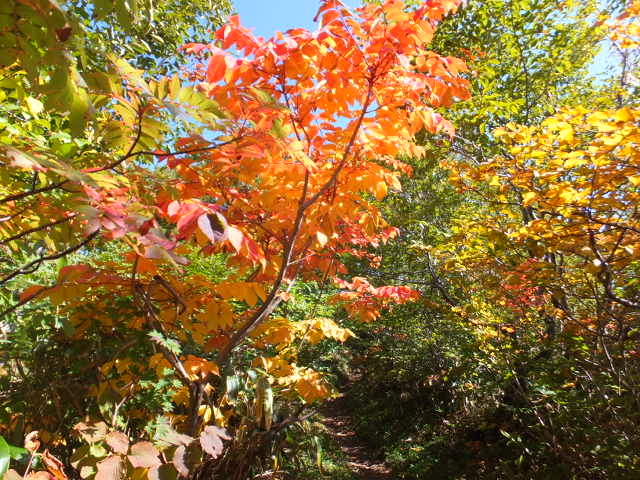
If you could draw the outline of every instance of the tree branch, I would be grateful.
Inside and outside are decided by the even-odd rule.
[[[18,239],[35,232],[43,230],[56,225],[64,223],[69,221],[77,215],[71,215],[73,216],[66,217],[41,226],[35,227],[15,235],[4,240],[0,241],[0,245],[3,245]]]
[[[89,243],[99,235],[99,230],[97,230],[90,234],[85,240],[62,251],[51,255],[41,257],[29,263],[8,275],[1,280],[0,281],[1,286],[13,278],[19,275],[31,273],[35,271],[43,262],[58,259],[63,257],[78,250]]]
[[[353,132],[340,162],[329,180],[313,195],[307,199],[310,178],[309,171],[306,169],[302,195],[298,202],[298,208],[294,225],[287,241],[279,273],[266,300],[254,315],[238,330],[232,336],[228,343],[221,351],[217,358],[217,363],[221,367],[226,364],[233,349],[242,342],[247,335],[268,318],[282,301],[277,295],[290,267],[295,246],[305,217],[305,211],[312,205],[330,188],[335,184],[350,155],[373,95],[374,72],[368,82],[367,94]]]
[[[16,304],[12,306],[0,313],[0,319],[8,315],[29,302],[47,291],[51,290],[57,286],[57,284],[53,284],[53,285],[45,287],[38,291],[26,297],[21,300]]]
[[[49,191],[54,190],[61,187],[67,183],[69,183],[69,180],[65,180],[60,182],[36,189],[11,195],[0,199],[0,204],[6,203],[12,201],[16,201],[29,196]]]

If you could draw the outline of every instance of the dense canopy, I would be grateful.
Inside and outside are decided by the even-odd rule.
[[[72,479],[443,478],[634,478],[639,475],[640,340],[640,176],[638,82],[640,55],[640,2],[521,0],[366,1],[352,9],[339,0],[319,0],[315,30],[296,28],[265,38],[254,35],[226,0],[106,1],[7,0],[0,7],[0,473],[4,479]]]

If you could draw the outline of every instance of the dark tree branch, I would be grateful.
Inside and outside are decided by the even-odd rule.
[[[8,315],[27,303],[36,298],[47,291],[51,290],[57,286],[56,284],[50,286],[44,287],[36,292],[20,300],[19,302],[0,313],[0,319]]]
[[[43,262],[59,259],[84,247],[99,235],[99,230],[97,230],[92,233],[83,241],[64,250],[48,256],[42,256],[35,260],[16,270],[2,279],[0,282],[0,286],[17,276],[34,272]]]
[[[29,196],[54,190],[61,187],[70,181],[69,180],[65,180],[60,182],[36,189],[11,195],[0,199],[0,204],[7,203],[7,202],[20,200]]]
[[[15,235],[4,240],[0,241],[0,245],[3,245],[15,240],[19,239],[25,236],[48,228],[57,225],[64,223],[69,221],[77,215],[71,215],[73,216],[66,217],[41,226],[35,227]]]

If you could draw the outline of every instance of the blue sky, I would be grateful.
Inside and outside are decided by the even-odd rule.
[[[318,9],[320,1],[316,0],[234,0],[233,4],[240,16],[241,21],[244,26],[254,29],[254,34],[266,37],[271,37],[275,31],[285,31],[289,29],[302,27],[311,30],[315,29],[313,19]],[[352,0],[343,2],[351,6],[359,4],[359,1]]]
[[[243,25],[253,30],[256,35],[270,37],[277,31],[285,31],[289,29],[301,27],[311,30],[316,28],[313,19],[319,6],[319,0],[233,0],[233,4],[241,19]],[[607,73],[612,67],[611,51],[606,46],[589,69],[592,74],[600,74]],[[359,0],[342,1],[352,7],[360,4]]]

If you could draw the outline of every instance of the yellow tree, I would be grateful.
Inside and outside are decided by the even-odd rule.
[[[150,390],[163,386],[171,395],[166,412],[176,427],[193,436],[211,423],[234,430],[237,448],[222,461],[226,474],[242,477],[251,455],[259,455],[270,436],[251,433],[274,428],[274,394],[286,412],[327,397],[331,391],[319,373],[298,363],[298,346],[327,338],[345,341],[352,333],[329,318],[310,316],[299,322],[286,317],[284,308],[298,279],[334,283],[339,292],[336,299],[354,316],[373,321],[385,306],[416,300],[416,291],[401,285],[377,286],[362,278],[347,279],[346,255],[376,261],[369,248],[393,239],[399,232],[385,221],[374,199],[382,200],[390,190],[400,190],[400,176],[412,170],[398,158],[423,155],[424,149],[414,141],[420,131],[453,133],[453,126],[435,110],[469,95],[464,61],[439,55],[428,48],[439,20],[457,8],[458,0],[428,1],[411,10],[400,0],[362,7],[352,12],[337,0],[324,0],[318,12],[319,30],[294,29],[270,39],[257,38],[233,16],[210,44],[188,44],[183,48],[196,59],[187,74],[194,87],[184,92],[177,78],[152,81],[120,60],[115,60],[129,87],[102,77],[101,92],[115,106],[121,155],[96,166],[70,162],[62,173],[43,161],[41,155],[18,156],[8,168],[49,175],[48,189],[27,192],[15,202],[54,192],[60,200],[50,215],[72,215],[66,224],[89,241],[120,242],[121,248],[113,258],[61,268],[54,284],[27,288],[19,304],[48,297],[68,320],[71,343],[94,337],[110,347],[111,358],[97,360],[95,380],[88,393],[99,400],[101,415],[115,427],[144,425],[162,412],[145,409],[141,401]],[[151,142],[164,109],[182,117],[184,94],[201,106],[203,129],[178,140],[174,149],[160,149]],[[234,394],[239,377],[248,386],[241,399]],[[4,225],[18,236],[25,226],[15,221]],[[21,268],[4,279],[9,282],[27,272]],[[279,429],[294,421],[280,417]],[[134,468],[118,456],[122,468]],[[219,265],[215,275],[205,266]]]

